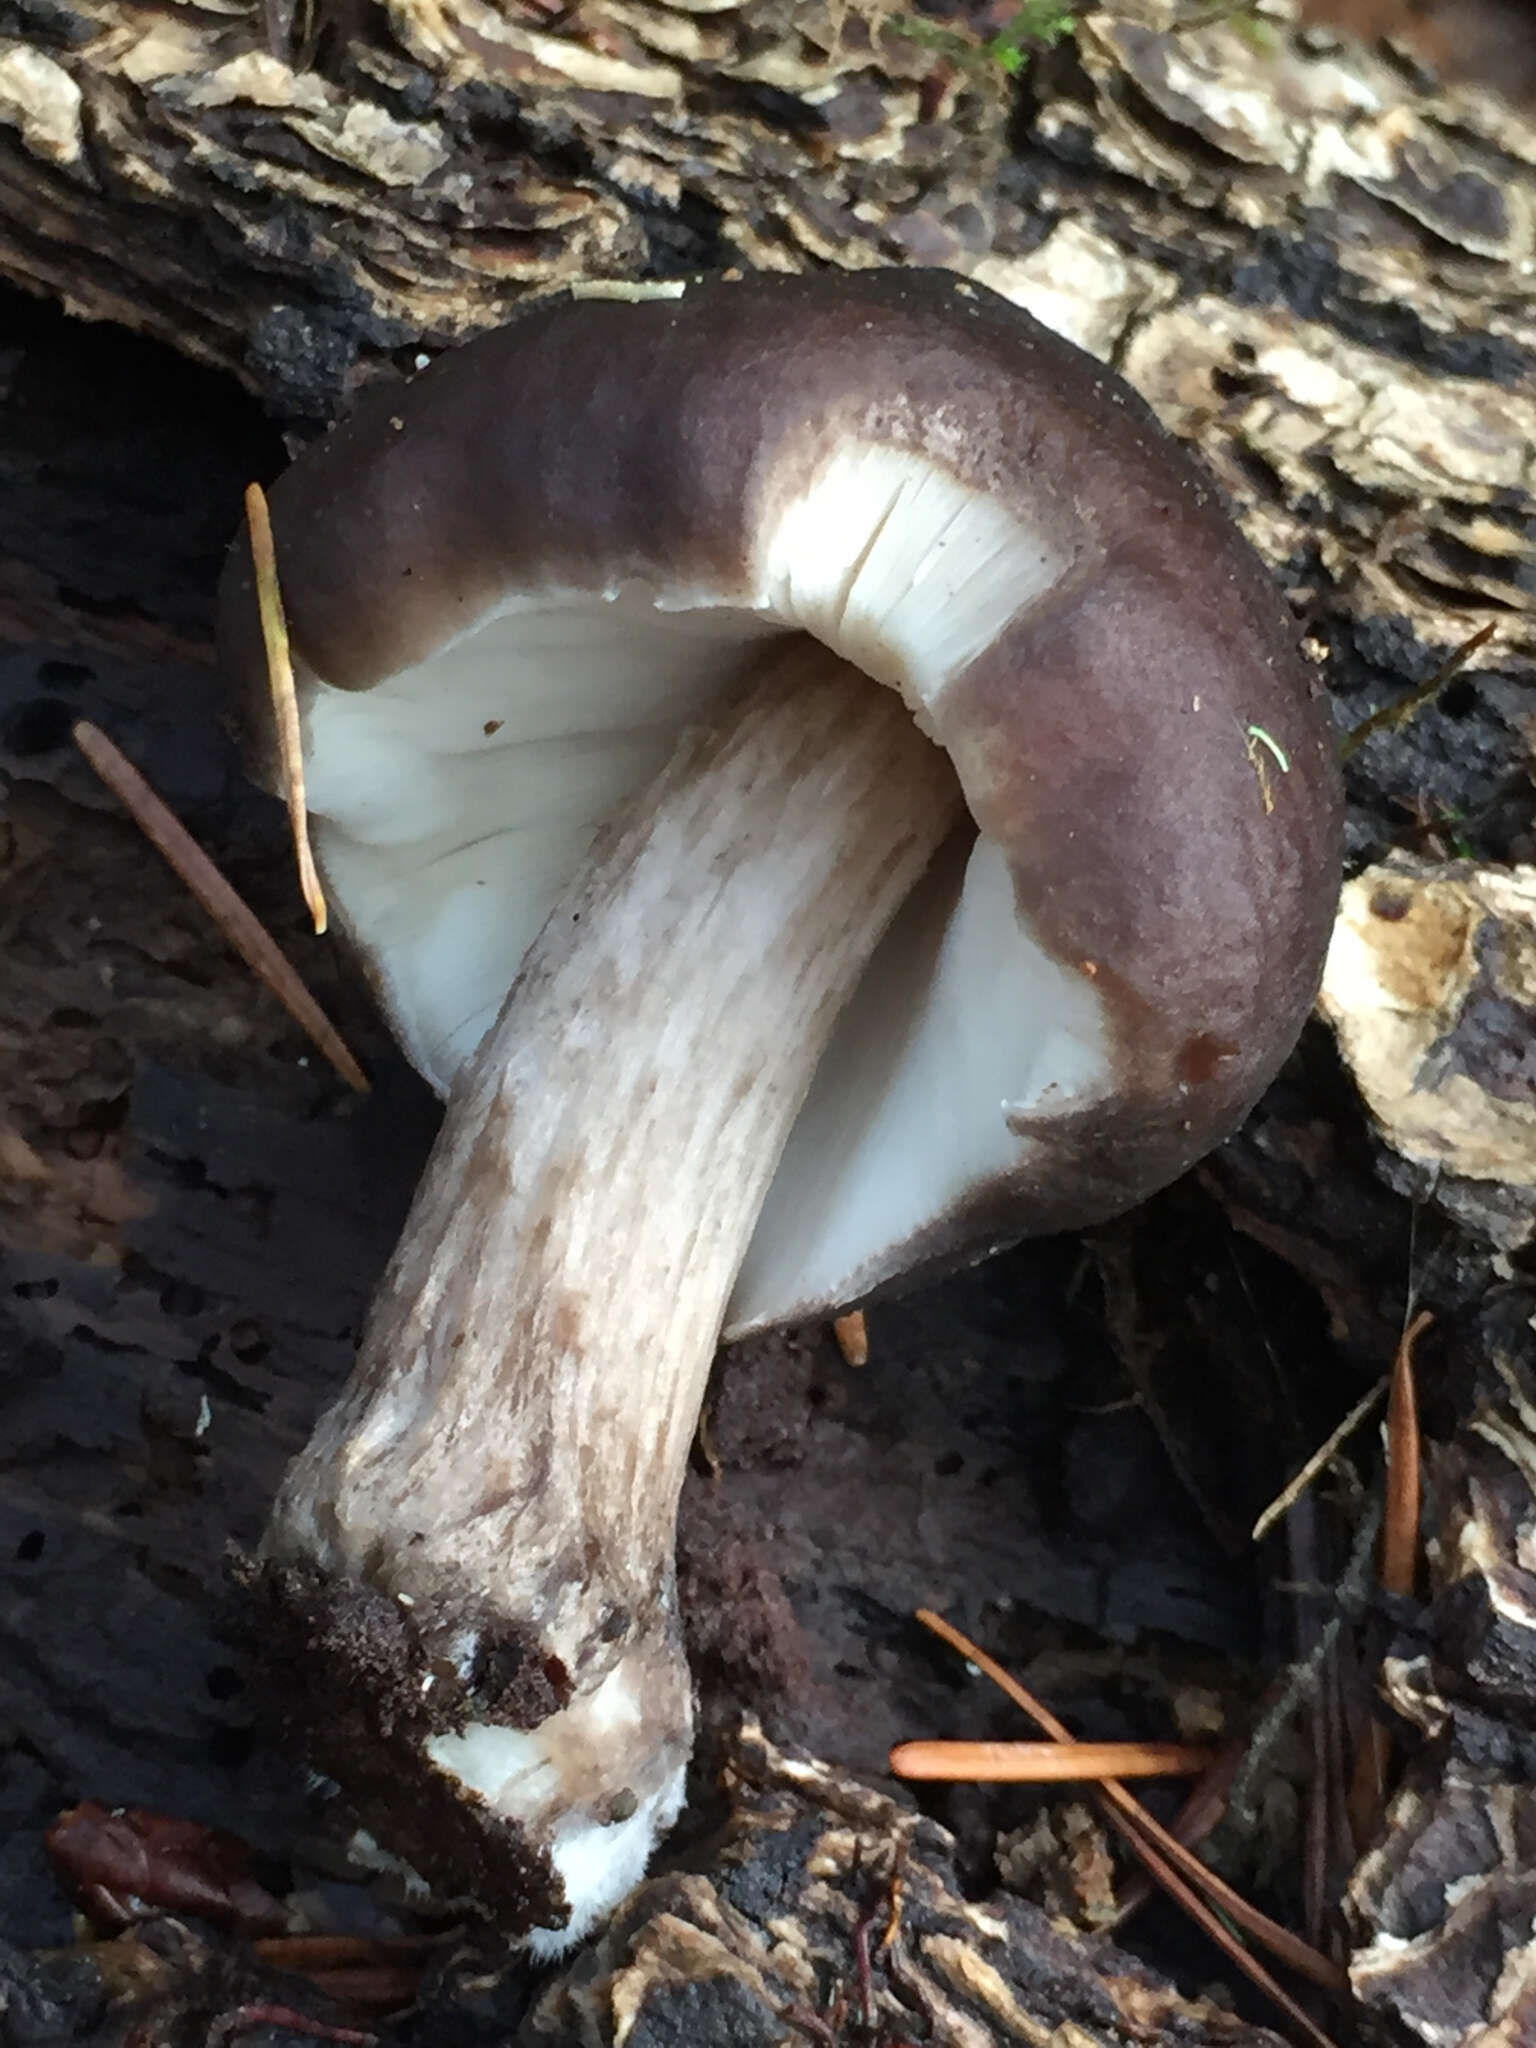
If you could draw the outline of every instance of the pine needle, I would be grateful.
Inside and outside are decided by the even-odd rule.
[[[1335,2048],[1330,2039],[1231,1932],[1198,1892],[1203,1892],[1248,1933],[1289,1966],[1335,1996],[1348,1993],[1346,1974],[1298,1937],[1253,1907],[1161,1826],[1117,1779],[1103,1780],[1097,1794],[1112,1825],[1125,1836],[1149,1872],[1244,1973],[1305,2033],[1314,2048]],[[1071,1732],[1031,1693],[952,1624],[930,1610],[919,1609],[917,1619],[979,1669],[1057,1743],[1073,1744]]]
[[[1209,1747],[1155,1742],[1042,1742],[915,1740],[894,1747],[888,1762],[894,1775],[908,1780],[989,1783],[1045,1783],[1094,1781],[1112,1778],[1198,1776],[1213,1760]]]
[[[269,509],[263,488],[255,481],[246,488],[245,503],[259,613],[267,659],[269,683],[300,885],[317,936],[325,933],[328,922],[327,905],[313,858],[308,831],[301,732],[287,623],[281,596]]]
[[[1384,1375],[1355,1405],[1256,1520],[1250,1538],[1258,1543],[1290,1509],[1333,1459],[1348,1439],[1368,1417],[1389,1389],[1389,1379]]]
[[[1418,1339],[1435,1318],[1427,1309],[1415,1317],[1404,1332],[1395,1355],[1388,1401],[1385,1500],[1378,1566],[1380,1583],[1386,1594],[1407,1598],[1414,1593],[1419,1560],[1421,1495],[1421,1446],[1412,1355]],[[1372,1715],[1362,1726],[1348,1802],[1349,1822],[1357,1850],[1363,1850],[1376,1831],[1386,1800],[1392,1762],[1392,1740],[1388,1728]]]
[[[1417,1315],[1404,1333],[1395,1355],[1387,1417],[1386,1507],[1381,1540],[1380,1576],[1383,1588],[1389,1595],[1412,1597],[1418,1566],[1421,1489],[1421,1449],[1413,1361],[1417,1340],[1435,1319],[1426,1309]]]
[[[206,910],[235,951],[274,994],[344,1081],[360,1092],[368,1092],[369,1082],[355,1058],[266,928],[137,769],[98,726],[82,720],[72,728],[75,744],[105,785],[119,798],[144,834]]]

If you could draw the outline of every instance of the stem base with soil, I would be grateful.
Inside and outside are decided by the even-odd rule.
[[[691,1735],[691,1692],[677,1614],[673,1551],[677,1498],[727,1298],[778,1158],[833,1024],[882,932],[961,812],[948,759],[916,730],[901,702],[816,644],[797,639],[749,692],[726,727],[688,735],[658,780],[599,840],[530,952],[502,1012],[456,1091],[345,1392],[287,1475],[266,1539],[261,1580],[315,1758],[411,1862],[493,1901],[553,1950],[575,1938],[632,1884],[679,1807]]]

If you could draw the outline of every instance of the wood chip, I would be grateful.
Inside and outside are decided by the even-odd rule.
[[[845,1362],[851,1367],[858,1368],[867,1364],[870,1355],[866,1321],[863,1311],[856,1310],[833,1319],[833,1333]]]

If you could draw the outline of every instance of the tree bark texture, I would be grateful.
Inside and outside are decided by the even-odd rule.
[[[1198,2048],[1279,2048],[1279,2037],[1202,1998],[1184,1999],[1111,1943],[1077,1937],[1036,1907],[999,1891],[970,1903],[955,1876],[952,1840],[935,1823],[825,1764],[779,1752],[750,1720],[731,1745],[722,1777],[730,1811],[704,1872],[654,1877],[635,1891],[583,1962],[538,1996],[517,2039],[520,2048],[661,2048],[680,2041],[782,2048],[867,2041],[879,2048],[908,2048],[918,2040],[950,2048],[1119,2048],[1130,2041]]]
[[[497,323],[527,289],[740,262],[775,269],[952,257],[987,245],[987,201],[1003,151],[1002,78],[935,65],[928,49],[888,38],[851,7],[609,5],[419,0],[354,21],[326,8],[297,15],[285,0],[179,9],[112,0],[19,0],[0,59],[0,271],[89,315],[117,319],[236,372],[286,414],[323,420],[340,409],[355,378]]]
[[[1536,431],[1531,264],[1536,129],[1476,88],[1441,89],[1409,62],[1256,13],[1181,29],[1174,0],[1138,0],[1089,15],[1072,41],[1033,60],[1016,88],[985,48],[876,4],[661,6],[638,0],[396,1],[361,18],[209,4],[173,9],[136,0],[7,0],[0,54],[0,274],[234,370],[288,422],[334,417],[357,384],[501,320],[527,291],[699,269],[942,262],[975,272],[1121,368],[1214,464],[1262,548],[1319,615],[1401,621],[1436,645],[1494,617],[1506,652],[1533,644],[1528,477]]]

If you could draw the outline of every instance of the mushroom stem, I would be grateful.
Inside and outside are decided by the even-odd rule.
[[[467,1879],[552,1950],[574,1938],[626,1890],[679,1807],[691,1732],[691,1694],[676,1609],[673,1556],[675,1508],[725,1304],[781,1149],[833,1024],[881,933],[962,811],[948,758],[917,731],[902,701],[814,643],[797,640],[748,693],[725,729],[691,733],[640,801],[606,830],[529,953],[501,1014],[460,1083],[367,1329],[353,1378],[287,1476],[265,1543],[266,1577],[319,1764],[344,1782],[366,1820],[430,1875]]]

